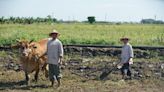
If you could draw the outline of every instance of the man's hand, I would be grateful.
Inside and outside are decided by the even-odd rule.
[[[39,57],[40,58],[41,58],[47,55],[47,52],[44,53],[44,54]]]
[[[133,58],[130,58],[129,60],[129,64],[133,64]]]
[[[58,63],[61,65],[63,64],[62,59],[62,58],[61,56]]]
[[[62,61],[59,61],[59,64],[62,65],[63,64]]]

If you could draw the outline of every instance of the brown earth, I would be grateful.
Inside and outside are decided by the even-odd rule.
[[[111,73],[110,73],[108,77],[104,80],[103,81],[99,80],[99,77],[102,72],[103,71],[112,69],[114,66],[119,60],[114,56],[107,55],[91,56],[86,52],[82,55],[78,53],[75,55],[76,54],[71,54],[65,53],[67,54],[64,58],[64,62],[65,62],[63,66],[61,66],[63,77],[62,82],[62,86],[58,88],[53,88],[49,87],[50,82],[49,81],[49,80],[45,78],[42,72],[41,72],[39,76],[40,76],[38,83],[36,83],[32,81],[33,77],[33,74],[30,76],[31,82],[29,86],[26,86],[24,80],[24,74],[20,67],[19,62],[18,56],[15,51],[9,51],[5,52],[1,52],[0,57],[0,91],[7,92],[32,92],[30,91],[39,92],[50,92],[54,91],[59,92],[109,92],[163,92],[164,88],[164,65],[163,58],[145,58],[147,57],[142,58],[138,58],[134,59],[134,64],[132,65],[133,79],[131,80],[121,80],[121,76],[119,68],[115,70]],[[102,53],[97,51],[94,53]],[[70,51],[73,52],[73,50]],[[75,50],[74,53],[76,52]]]

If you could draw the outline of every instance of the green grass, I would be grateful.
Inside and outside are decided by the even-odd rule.
[[[48,37],[48,33],[52,31],[54,29],[56,29],[61,33],[60,38],[64,44],[92,44],[111,45],[121,45],[120,41],[118,40],[122,37],[129,37],[131,38],[131,42],[133,45],[156,46],[164,46],[164,25],[152,25],[132,24],[115,25],[103,24],[96,24],[92,25],[88,24],[82,24],[78,23],[80,24],[55,24],[51,25],[47,24],[34,24],[30,25],[10,24],[1,24],[0,27],[0,45],[5,44],[9,44],[17,42],[14,40],[19,39],[28,39],[28,40],[32,39],[37,40]]]

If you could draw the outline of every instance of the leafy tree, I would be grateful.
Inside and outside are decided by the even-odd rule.
[[[14,23],[15,19],[15,18],[11,16],[9,19],[10,23]]]
[[[52,22],[57,22],[57,19],[55,18],[51,19],[54,21]]]
[[[89,23],[92,24],[96,21],[94,16],[90,16],[87,18]]]
[[[52,15],[48,15],[46,21],[47,22],[52,23],[53,21],[52,17],[50,16]]]
[[[3,15],[0,19],[0,23],[3,24],[4,23],[4,19]]]

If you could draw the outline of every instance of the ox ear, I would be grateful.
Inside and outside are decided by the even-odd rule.
[[[16,41],[20,43],[22,41],[20,39],[16,39]]]
[[[35,40],[32,39],[29,43],[29,44],[33,42]]]

